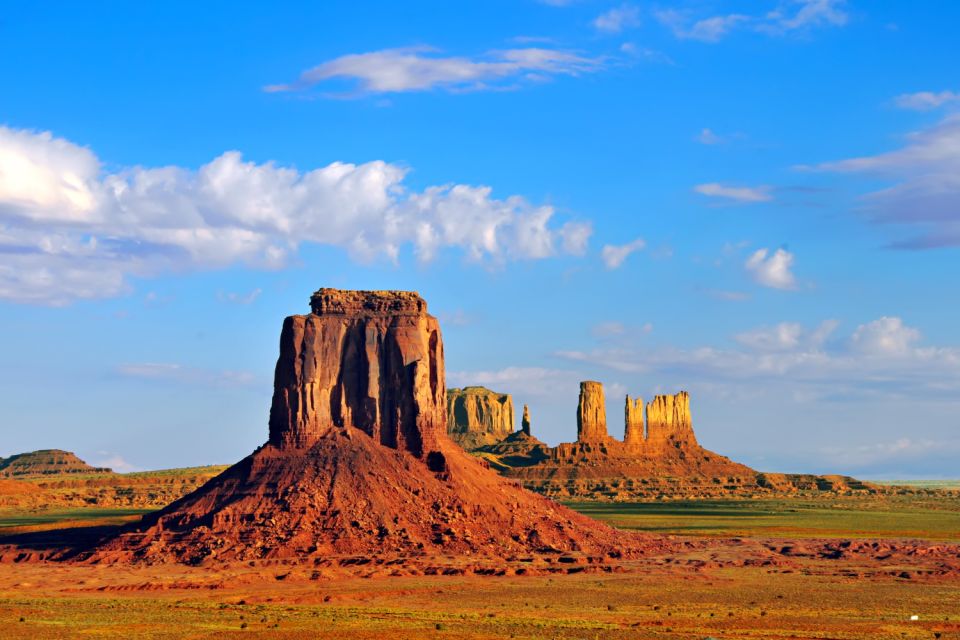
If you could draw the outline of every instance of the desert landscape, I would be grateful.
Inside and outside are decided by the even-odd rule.
[[[960,81],[960,3],[948,0],[432,0],[3,2],[0,31],[0,640],[269,638],[351,640],[960,640]]]
[[[123,474],[89,466],[70,452],[47,449],[0,460],[0,604],[7,637],[62,637],[73,633],[101,637],[218,637],[235,633],[293,637],[383,637],[647,637],[955,637],[960,631],[960,493],[952,490],[876,485],[847,479],[769,477],[699,447],[693,434],[687,394],[657,397],[648,405],[626,398],[624,442],[608,436],[600,383],[583,382],[577,411],[578,441],[551,449],[534,438],[528,409],[514,433],[512,397],[474,388],[447,390],[440,326],[418,294],[406,292],[320,289],[311,296],[311,314],[287,317],[282,328],[267,443],[234,466]],[[474,447],[476,457],[460,447],[448,433]],[[579,499],[565,506],[541,495]]]

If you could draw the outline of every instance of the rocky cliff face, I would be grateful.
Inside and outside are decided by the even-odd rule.
[[[645,439],[644,426],[644,405],[642,397],[632,400],[628,394],[625,400],[625,421],[624,444],[630,447],[639,447],[643,445]]]
[[[647,406],[647,438],[646,447],[653,454],[663,453],[672,449],[691,449],[699,446],[694,435],[689,405],[689,394],[683,391],[675,395],[657,395]]]
[[[437,448],[437,437],[445,431],[446,414],[443,354],[438,321],[427,313],[426,303],[414,292],[366,292],[320,289],[311,298],[312,314],[288,317],[283,324],[269,427],[271,444],[281,448],[309,448],[330,429],[358,428],[384,446],[407,451],[420,458]]]
[[[501,441],[514,431],[514,409],[512,397],[508,394],[501,394],[479,386],[460,389],[447,389],[447,432],[453,440],[469,451]]]
[[[577,413],[578,443],[604,443],[610,439],[607,429],[605,406],[605,401],[602,383],[594,381],[585,381],[580,383],[580,392]]]

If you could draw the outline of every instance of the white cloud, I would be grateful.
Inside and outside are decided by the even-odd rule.
[[[256,383],[256,376],[250,372],[230,370],[214,370],[188,366],[172,363],[127,363],[119,365],[116,369],[116,373],[124,377],[143,379],[157,381],[173,382],[183,384],[222,387],[245,387]]]
[[[884,317],[862,325],[856,329],[851,338],[851,346],[859,352],[869,355],[886,356],[900,356],[912,353],[916,344],[921,338],[920,332],[916,329],[905,325],[900,317]]]
[[[724,198],[738,202],[750,203],[755,202],[765,202],[773,199],[768,186],[748,187],[740,187],[725,185],[718,183],[706,183],[694,186],[694,191],[703,195],[710,197]]]
[[[631,242],[623,245],[605,245],[601,251],[601,257],[607,269],[613,270],[619,268],[631,253],[644,249],[646,245],[645,239],[637,238]]]
[[[120,455],[106,451],[101,451],[96,455],[100,456],[93,459],[89,464],[95,467],[105,467],[111,469],[115,472],[122,473],[128,473],[140,470],[125,459]]]
[[[618,7],[613,8],[601,14],[593,21],[593,25],[597,30],[610,33],[618,33],[626,29],[640,25],[640,17],[638,8],[629,4],[625,4]]]
[[[865,200],[866,213],[877,223],[914,225],[921,233],[916,237],[899,240],[892,245],[897,248],[924,249],[960,245],[960,113],[945,118],[930,128],[909,134],[905,145],[898,149],[875,155],[858,157],[801,168],[832,172],[860,173],[892,180],[893,186],[868,194]]]
[[[739,344],[757,351],[786,351],[795,350],[801,347],[812,349],[819,349],[829,337],[837,328],[839,323],[835,320],[826,320],[810,332],[799,323],[793,322],[784,322],[771,327],[761,327],[738,334],[734,338]]]
[[[794,0],[784,3],[763,15],[729,14],[699,18],[693,17],[690,11],[662,10],[655,13],[659,21],[670,29],[677,38],[696,40],[713,43],[717,42],[736,29],[740,28],[775,36],[783,35],[791,32],[807,30],[814,27],[843,26],[848,22],[849,16],[843,9],[846,0]]]
[[[251,304],[257,300],[262,293],[262,288],[256,288],[246,293],[228,292],[218,292],[217,297],[220,301],[234,304],[245,305]]]
[[[705,145],[716,145],[725,142],[724,138],[718,135],[708,128],[703,128],[697,137],[697,141]]]
[[[445,57],[428,47],[412,47],[345,55],[304,71],[295,83],[270,85],[263,89],[268,92],[300,91],[332,81],[344,80],[355,84],[355,90],[346,96],[433,90],[464,91],[500,88],[528,79],[540,79],[553,76],[578,74],[598,71],[603,67],[602,60],[583,56],[573,51],[534,47],[495,51],[479,58]]]
[[[761,30],[766,29],[775,33],[821,26],[843,26],[847,24],[849,16],[843,9],[846,4],[846,0],[795,0],[784,6],[797,8],[792,14],[788,9],[781,8],[771,12],[766,16],[767,24],[760,26]]]
[[[960,452],[960,444],[956,441],[937,441],[929,439],[918,439],[904,437],[891,441],[842,447],[832,446],[824,446],[820,452],[834,467],[864,467],[886,462],[892,462],[902,466],[904,460],[914,460],[927,457],[935,453],[948,454]]]
[[[567,360],[595,365],[622,373],[639,374],[672,384],[678,381],[740,386],[749,389],[781,384],[812,401],[818,398],[848,399],[855,396],[879,397],[885,399],[919,396],[952,402],[960,391],[960,348],[922,346],[920,332],[895,318],[882,318],[861,325],[850,335],[833,339],[838,323],[830,319],[812,328],[788,322],[769,328],[761,328],[741,333],[733,338],[741,348],[723,348],[712,346],[689,348],[662,347],[648,348],[631,348],[621,342],[614,347],[585,351],[559,351],[555,355]]]
[[[537,396],[541,397],[553,395],[558,387],[575,387],[582,378],[578,372],[569,370],[538,367],[516,367],[512,366],[497,370],[473,371],[447,371],[448,382],[453,386],[481,385],[499,391],[512,393],[518,396]]]
[[[960,103],[960,93],[949,91],[933,92],[926,91],[909,94],[904,94],[897,96],[894,100],[894,104],[898,107],[902,109],[921,111],[927,111],[936,109],[942,106],[954,103]]]
[[[67,304],[73,300],[115,296],[128,290],[127,276],[148,277],[166,272],[216,268],[239,264],[257,268],[281,268],[294,258],[301,244],[312,243],[343,247],[355,261],[397,260],[402,246],[411,246],[419,261],[428,262],[442,249],[457,248],[474,262],[500,265],[511,260],[544,258],[561,252],[582,255],[592,230],[588,222],[569,222],[556,227],[553,207],[532,205],[519,196],[496,199],[490,187],[455,184],[429,187],[417,193],[404,187],[406,168],[380,161],[355,164],[337,162],[309,171],[245,161],[238,151],[228,151],[195,171],[179,167],[131,168],[105,174],[94,152],[50,134],[0,128],[0,289],[0,298],[24,303]]]
[[[794,255],[784,249],[777,249],[772,255],[765,247],[754,252],[747,260],[744,266],[756,282],[767,287],[785,290],[796,288],[796,279],[790,270],[794,260]]]

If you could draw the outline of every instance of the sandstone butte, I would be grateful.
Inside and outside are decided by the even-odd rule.
[[[465,448],[471,449],[500,442],[514,431],[514,407],[512,397],[508,394],[498,394],[478,385],[461,389],[447,389],[447,417],[448,433]]]
[[[331,557],[382,558],[448,556],[510,559],[526,555],[574,553],[592,562],[641,552],[647,538],[610,528],[504,479],[448,438],[443,344],[437,319],[427,313],[427,303],[414,292],[319,290],[311,296],[311,314],[288,316],[282,325],[267,443],[190,494],[134,523],[74,559],[95,562],[189,562],[284,559],[325,561]]]
[[[585,381],[581,383],[576,415],[577,441],[550,447],[532,435],[527,407],[521,429],[492,444],[473,444],[477,439],[470,437],[471,424],[450,423],[449,430],[453,438],[507,477],[518,480],[527,488],[558,499],[597,500],[631,500],[661,498],[697,498],[760,495],[785,495],[835,493],[880,493],[894,490],[842,476],[820,476],[797,474],[761,473],[700,446],[694,433],[690,409],[690,395],[684,391],[673,395],[657,395],[647,405],[639,398],[625,397],[623,440],[609,435],[603,386],[600,382]],[[503,395],[488,391],[478,397],[497,397]]]

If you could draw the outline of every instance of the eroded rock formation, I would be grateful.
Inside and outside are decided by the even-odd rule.
[[[624,444],[630,447],[636,448],[642,446],[645,439],[644,414],[644,405],[642,397],[632,400],[628,394],[625,400],[625,421]]]
[[[577,441],[581,443],[602,443],[607,441],[610,437],[607,430],[605,398],[602,383],[594,381],[585,381],[580,383],[580,392],[577,413]]]
[[[447,433],[456,442],[469,451],[480,447],[498,442],[510,435],[514,429],[514,409],[512,397],[508,394],[498,393],[479,386],[473,386],[460,389],[447,389]]]
[[[693,431],[689,403],[689,393],[682,391],[675,395],[657,395],[647,406],[647,433],[646,444],[649,451],[654,454],[664,452],[672,448],[681,450],[698,447]]]
[[[309,448],[332,428],[355,427],[381,444],[423,457],[437,448],[437,438],[445,429],[445,389],[442,347],[437,320],[426,313],[426,304],[417,294],[409,292],[366,292],[319,289],[311,298],[312,314],[287,317],[283,325],[269,425],[270,443],[277,447]]]
[[[532,435],[531,432],[531,427],[530,416],[528,407],[525,403],[523,407],[523,412],[521,424],[521,430],[524,434],[528,436]]]
[[[13,455],[7,458],[0,458],[0,477],[11,477],[50,476],[69,474],[106,474],[113,473],[111,469],[103,467],[94,467],[88,464],[72,452],[55,449],[47,449]]]
[[[688,393],[680,392],[675,395],[657,395],[645,406],[642,399],[625,398],[623,442],[607,435],[602,384],[588,380],[581,384],[577,413],[578,441],[549,447],[535,439],[522,437],[522,430],[497,443],[483,447],[476,452],[502,474],[520,481],[525,487],[558,499],[599,500],[634,500],[671,498],[711,498],[735,496],[807,494],[821,492],[836,494],[883,492],[882,488],[849,478],[761,473],[700,446],[694,434]]]
[[[284,322],[270,422],[269,442],[195,491],[104,542],[84,558],[93,561],[201,562],[284,558],[330,562],[331,558],[350,556],[386,563],[386,558],[432,555],[506,558],[521,554],[572,552],[610,557],[640,550],[640,538],[607,527],[504,479],[451,441],[447,435],[442,341],[437,321],[427,313],[426,303],[415,293],[321,290],[313,296],[311,315],[290,317]]]

